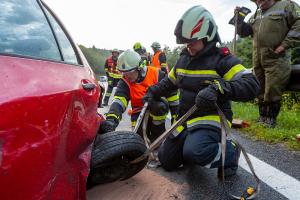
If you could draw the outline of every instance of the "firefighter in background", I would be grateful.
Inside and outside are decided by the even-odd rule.
[[[179,96],[178,117],[183,116],[195,103],[198,108],[188,119],[185,123],[177,128],[164,142],[159,148],[158,155],[162,167],[167,170],[173,170],[177,168],[181,165],[197,165],[209,168],[218,168],[218,176],[222,177],[221,162],[221,131],[220,116],[215,105],[217,103],[230,123],[233,115],[231,108],[231,100],[236,101],[246,101],[254,99],[259,91],[259,84],[255,76],[241,64],[241,60],[230,54],[228,48],[218,48],[216,43],[220,43],[217,26],[211,14],[203,7],[199,5],[187,10],[178,22],[175,31],[176,40],[178,44],[184,44],[187,46],[182,51],[174,67],[166,77],[156,85],[149,87],[144,99],[146,101],[151,102],[154,98],[158,98],[168,91],[179,89]],[[238,166],[238,162],[241,150],[237,144],[228,138],[226,141],[226,151],[224,171],[224,176],[230,176],[236,173]]]
[[[116,49],[113,49],[111,53],[112,53],[112,55],[108,57],[105,63],[105,71],[108,78],[108,86],[103,103],[103,106],[107,106],[112,92],[113,88],[117,86],[118,82],[122,77],[121,73],[117,70],[117,60],[120,52]]]
[[[165,53],[161,51],[161,45],[157,42],[153,42],[151,46],[152,50],[153,50],[154,54],[152,57],[151,64],[156,67],[159,68],[167,74],[168,74],[169,70],[167,63],[167,61]]]
[[[300,7],[295,2],[286,0],[282,1],[276,0],[251,0],[257,4],[257,9],[254,15],[250,18],[248,22],[244,22],[243,14],[238,6],[234,11],[238,13],[237,28],[238,34],[242,37],[253,36],[253,57],[252,55],[254,73],[260,82],[261,87],[261,91],[258,97],[259,111],[260,116],[258,120],[269,127],[275,127],[276,123],[276,119],[280,111],[282,95],[289,80],[291,71],[290,60],[287,50],[300,45]]]
[[[148,65],[146,66],[150,65],[151,61],[151,58],[150,53],[147,52],[145,47],[141,45],[141,43],[140,42],[136,42],[133,46],[133,50],[138,53],[141,57],[145,65]]]
[[[154,67],[144,65],[143,61],[138,53],[132,50],[127,50],[119,56],[118,63],[118,70],[123,74],[123,78],[119,82],[112,103],[106,116],[106,120],[100,124],[99,134],[114,131],[118,125],[122,118],[122,115],[125,111],[128,105],[129,101],[131,101],[132,112],[131,119],[132,127],[134,128],[143,105],[142,97],[144,96],[148,87],[155,84],[165,76],[164,72]],[[157,99],[149,105],[150,115],[147,128],[150,141],[152,142],[165,131],[165,122],[169,108],[173,118],[177,118],[178,97],[176,91],[174,92],[167,92],[164,98]],[[137,133],[142,136],[141,126]]]

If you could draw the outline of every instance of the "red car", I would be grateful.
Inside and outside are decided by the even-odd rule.
[[[86,199],[86,182],[89,171],[92,145],[102,116],[96,114],[100,90],[94,74],[80,50],[57,17],[41,0],[1,0],[0,9],[0,78],[1,82],[0,91],[0,200],[65,199]]]
[[[1,82],[0,93],[0,200],[6,200],[65,199],[63,200],[86,199],[86,188],[90,188],[98,184],[127,179],[142,170],[147,162],[147,158],[138,163],[131,163],[131,161],[143,154],[146,150],[146,146],[140,136],[129,131],[123,131],[97,134],[100,122],[104,120],[103,116],[97,113],[98,102],[102,100],[99,96],[103,92],[96,79],[94,74],[85,58],[60,21],[44,2],[40,0],[1,0],[0,9],[0,78]]]

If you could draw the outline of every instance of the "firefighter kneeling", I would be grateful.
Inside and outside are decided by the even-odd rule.
[[[183,49],[175,66],[165,78],[157,84],[148,88],[147,95],[149,103],[154,98],[158,98],[168,91],[179,89],[180,94],[178,110],[179,118],[187,113],[190,108],[196,104],[198,110],[188,118],[184,125],[177,128],[164,142],[159,148],[158,155],[160,161],[163,168],[167,170],[173,170],[182,165],[198,165],[210,168],[218,168],[218,176],[222,175],[221,164],[221,129],[220,118],[215,104],[217,103],[227,118],[229,123],[232,119],[231,100],[238,101],[247,101],[255,98],[259,91],[259,83],[253,74],[247,70],[235,56],[231,55],[227,48],[218,48],[217,44],[220,40],[218,34],[217,27],[213,18],[209,12],[201,6],[194,6],[187,11],[179,21],[175,29],[175,34],[178,44],[186,44],[186,48]],[[224,176],[234,175],[238,167],[238,163],[240,152],[240,148],[232,140],[227,140]]]
[[[123,77],[119,82],[116,91],[112,104],[109,109],[108,113],[106,113],[106,121],[102,122],[100,127],[99,134],[114,131],[122,118],[122,114],[126,111],[129,101],[131,101],[132,112],[131,119],[132,127],[134,128],[139,115],[143,106],[143,101],[142,99],[146,93],[148,87],[155,84],[165,76],[164,72],[154,67],[149,66],[145,66],[139,54],[131,50],[127,50],[118,57],[117,66],[118,70],[122,73]],[[151,104],[149,104],[150,115],[148,123],[147,134],[151,142],[152,142],[165,131],[165,122],[169,109],[170,109],[173,120],[177,117],[177,111],[178,101],[177,90],[170,92],[169,91],[164,94],[164,98],[158,98],[153,100]],[[142,131],[140,127],[138,134],[142,135]]]

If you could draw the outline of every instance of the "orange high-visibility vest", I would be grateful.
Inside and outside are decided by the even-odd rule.
[[[158,69],[154,67],[148,66],[146,75],[143,81],[139,83],[133,83],[128,80],[125,78],[122,79],[128,84],[130,91],[130,98],[132,107],[135,108],[139,107],[143,107],[142,97],[145,95],[148,88],[149,87],[157,83],[158,81]]]
[[[161,53],[161,51],[158,51],[153,55],[152,60],[152,66],[159,68],[161,68],[161,64],[159,60],[159,57]]]
[[[160,61],[159,62],[159,57],[162,52],[161,51],[157,51],[152,58],[152,66],[156,67],[160,69],[162,67]],[[169,72],[169,68],[167,64],[166,62],[164,67],[166,67],[167,72]]]

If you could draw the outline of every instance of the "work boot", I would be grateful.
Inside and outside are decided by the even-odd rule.
[[[257,120],[258,123],[265,123],[265,122],[267,118],[267,106],[263,103],[259,103],[259,118]]]
[[[268,116],[265,122],[265,125],[269,128],[275,128],[276,124],[276,119],[279,113],[281,105],[280,103],[271,103],[273,104],[269,104],[268,115],[266,116]]]
[[[234,160],[234,164],[230,167],[224,167],[224,177],[228,177],[232,176],[236,174],[238,168],[238,164],[241,151],[241,148],[233,141],[230,142],[233,144],[233,145],[235,149]],[[222,178],[222,167],[219,167],[217,173],[218,177],[221,178]]]
[[[267,118],[265,122],[265,126],[269,128],[275,128],[276,124],[276,119],[274,118],[269,118],[271,117]]]

